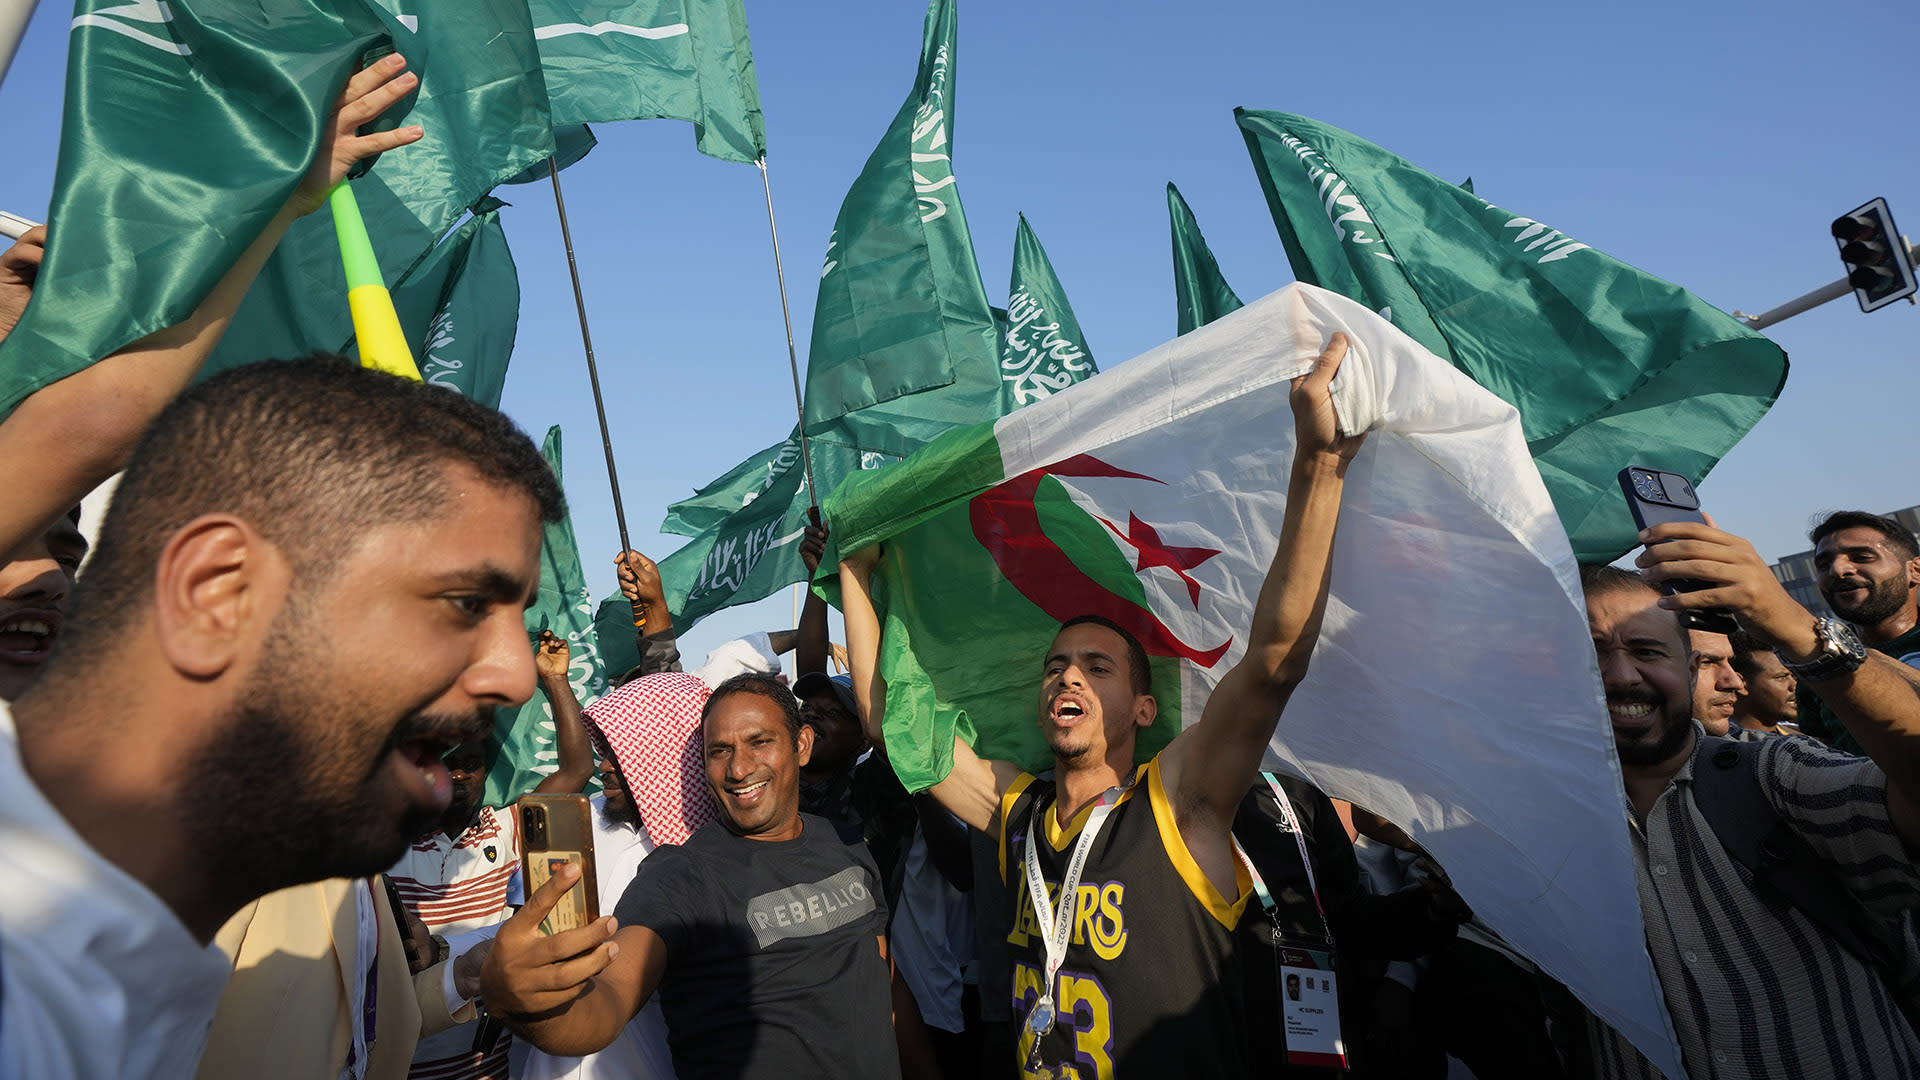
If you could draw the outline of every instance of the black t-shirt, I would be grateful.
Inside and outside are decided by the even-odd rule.
[[[621,925],[644,925],[659,935],[667,948],[667,968],[658,990],[679,1080],[828,1077],[897,1079],[900,1070],[891,1026],[889,976],[875,939],[885,931],[887,912],[878,873],[857,832],[803,813],[801,835],[792,841],[768,842],[738,837],[716,821],[697,831],[684,845],[661,847],[646,859],[614,911]]]

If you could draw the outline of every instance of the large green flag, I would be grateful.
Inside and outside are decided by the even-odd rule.
[[[473,204],[490,190],[553,157],[556,147],[525,0],[477,0],[457,8],[424,8],[418,0],[404,0],[395,42],[421,80],[418,97],[406,121],[423,125],[426,135],[415,144],[381,156],[367,174],[351,181],[387,284],[402,280]],[[337,240],[330,214],[322,211],[295,222],[261,272],[206,369],[208,373],[270,357],[292,357],[320,350],[338,350],[353,334]],[[418,18],[405,12],[421,8]]]
[[[693,123],[700,152],[725,160],[751,163],[764,155],[765,143],[757,80],[741,0],[529,0],[556,125],[670,117]]]
[[[1047,397],[1098,372],[1065,293],[1043,248],[1022,213],[1018,220],[1008,304],[999,326],[1002,388],[1000,414]]]
[[[753,501],[769,488],[786,469],[797,461],[800,445],[797,430],[784,440],[753,455],[719,478],[698,489],[692,497],[671,504],[660,528],[663,533],[696,537]]]
[[[575,697],[583,707],[598,699],[608,688],[593,622],[594,606],[583,575],[570,516],[544,528],[539,595],[525,617],[530,649],[538,640],[540,630],[550,630],[569,642],[569,681]],[[489,806],[503,806],[526,793],[557,768],[556,731],[552,708],[543,691],[536,689],[533,698],[519,708],[501,710],[496,714],[493,737],[500,750],[487,777],[482,801]],[[562,473],[561,429],[555,425],[546,435],[542,450],[557,479]]]
[[[952,424],[974,422],[996,415],[1001,388],[994,322],[980,277],[952,167],[955,0],[932,0],[926,17],[918,75],[913,88],[842,203],[823,265],[811,337],[804,424],[811,439],[903,456]]]
[[[472,399],[498,409],[516,334],[520,295],[516,269],[499,218],[499,207],[507,205],[489,197],[477,205],[480,212],[467,220],[392,288],[392,298],[403,329],[425,382],[453,388]]]
[[[1171,230],[1178,334],[1185,334],[1245,305],[1226,282],[1190,208],[1173,183],[1168,182],[1167,193]]]
[[[284,204],[310,165],[337,94],[366,51],[387,33],[380,14],[360,0],[290,0],[266,6],[252,0],[77,0],[70,38],[62,133],[51,206],[51,242],[31,305],[0,349],[0,415],[27,395],[187,316]]]
[[[1636,531],[1614,478],[1630,462],[1672,470],[1698,482],[1771,406],[1786,378],[1787,359],[1782,349],[1686,291],[1603,254],[1538,221],[1505,210],[1345,131],[1297,115],[1240,109],[1236,114],[1296,277],[1350,297],[1388,315],[1396,326],[1519,409],[1530,449],[1578,555],[1585,561],[1610,561],[1634,546]]]

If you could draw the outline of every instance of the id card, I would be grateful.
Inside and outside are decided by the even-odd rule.
[[[585,899],[583,878],[567,890],[539,926],[539,933],[546,936],[578,928],[589,924]],[[550,851],[543,853],[535,853],[528,861],[528,869],[532,880],[527,883],[526,893],[530,895],[546,884],[560,868],[570,863],[578,865],[583,862],[581,853],[569,851]]]
[[[1330,952],[1283,946],[1280,950],[1279,975],[1281,982],[1280,1004],[1289,1065],[1346,1068],[1347,1059],[1340,1027],[1337,983]]]

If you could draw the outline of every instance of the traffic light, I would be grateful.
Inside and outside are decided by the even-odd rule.
[[[1831,229],[1848,272],[1847,278],[1863,311],[1868,312],[1919,292],[1910,251],[1894,224],[1885,198],[1877,198],[1833,222]]]

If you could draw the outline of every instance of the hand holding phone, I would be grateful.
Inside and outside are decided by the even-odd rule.
[[[525,795],[516,806],[520,825],[524,893],[530,896],[553,878],[558,869],[570,863],[580,866],[580,876],[540,923],[539,934],[550,935],[590,924],[599,917],[597,882],[589,802],[583,795]]]
[[[1700,508],[1699,499],[1690,481],[1681,474],[1629,465],[1618,473],[1618,479],[1637,527],[1641,532],[1654,525],[1676,522],[1708,523]],[[1732,614],[1722,609],[1697,609],[1686,612],[1686,618],[1691,627],[1705,631],[1730,634],[1738,628]],[[1715,583],[1687,578],[1679,578],[1659,583],[1660,590],[1669,595],[1715,588]]]

